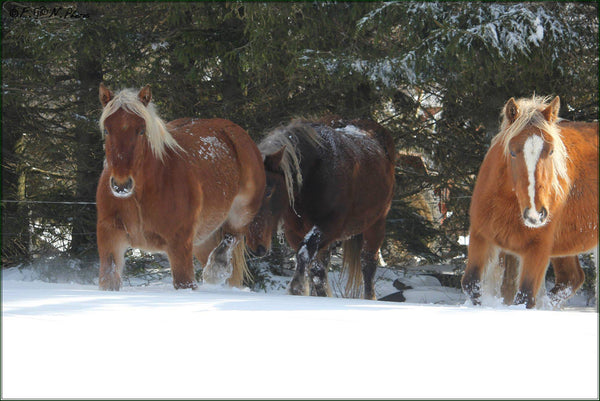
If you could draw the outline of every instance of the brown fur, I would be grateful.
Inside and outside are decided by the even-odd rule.
[[[100,260],[100,289],[117,290],[121,287],[121,275],[124,263],[123,254],[128,247],[167,252],[169,259],[175,288],[196,288],[192,255],[196,256],[204,266],[205,274],[210,266],[206,266],[209,255],[217,245],[225,248],[232,257],[233,274],[229,278],[230,284],[240,286],[247,271],[243,255],[244,239],[248,224],[259,209],[264,191],[265,179],[260,153],[246,132],[234,123],[221,119],[204,120],[184,118],[163,125],[151,106],[146,114],[143,107],[150,106],[151,94],[148,86],[141,90],[136,101],[128,97],[127,102],[140,103],[123,107],[113,107],[112,101],[120,98],[101,85],[100,98],[104,108],[111,111],[102,114],[101,125],[105,130],[106,163],[97,187],[98,224],[97,229]],[[228,250],[225,238],[237,243],[236,249]],[[148,133],[148,127],[162,125],[165,129],[154,130]]]
[[[393,194],[395,151],[391,135],[381,126],[373,121],[357,120],[346,122],[335,116],[331,116],[318,121],[295,120],[286,127],[277,130],[267,136],[259,145],[264,157],[264,163],[267,180],[267,188],[261,209],[250,226],[247,245],[255,255],[262,256],[270,249],[272,234],[282,221],[287,242],[296,252],[296,271],[289,288],[291,294],[307,294],[306,276],[310,276],[310,282],[316,295],[328,295],[327,268],[330,245],[336,241],[357,236],[363,238],[353,247],[346,241],[344,248],[345,266],[355,266],[349,269],[351,283],[362,274],[364,297],[370,299],[375,297],[373,280],[378,260],[378,253],[385,235],[385,219],[390,207]]]
[[[542,285],[550,258],[568,256],[572,258],[557,261],[559,273],[556,277],[556,285],[550,292],[551,301],[557,306],[576,292],[583,282],[583,272],[573,257],[598,245],[598,123],[559,122],[554,110],[541,109],[537,111],[559,135],[552,137],[542,130],[546,143],[536,171],[536,209],[540,203],[547,209],[548,217],[544,225],[533,228],[524,225],[520,188],[525,173],[506,157],[505,150],[524,142],[524,137],[538,134],[541,128],[524,124],[519,132],[515,132],[506,146],[500,141],[494,141],[482,163],[473,194],[470,212],[470,237],[468,263],[462,280],[463,288],[475,303],[479,303],[482,273],[485,266],[496,258],[500,249],[519,256],[521,267],[516,303],[525,303],[529,309],[536,305],[536,296]],[[540,170],[547,174],[554,174],[548,146],[557,144],[558,139],[565,150],[568,179],[558,179],[562,189],[557,192],[550,179],[545,179]],[[507,121],[515,115],[512,103],[505,107]]]

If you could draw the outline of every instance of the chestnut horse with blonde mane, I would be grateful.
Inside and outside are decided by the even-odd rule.
[[[393,197],[395,152],[393,141],[388,131],[374,121],[356,120],[347,123],[333,117],[315,121],[297,120],[268,134],[258,145],[264,157],[267,185],[262,207],[251,224],[247,238],[248,249],[257,256],[263,256],[270,250],[272,234],[280,225],[288,242],[296,252],[296,270],[287,291],[294,295],[308,295],[327,296],[331,294],[327,277],[332,244],[343,239],[343,265],[348,275],[347,296],[359,296],[362,284],[364,299],[375,299],[374,277],[379,259],[379,251],[385,236],[385,221]]]
[[[203,278],[205,282],[219,284],[226,282],[234,286],[241,286],[247,271],[244,254],[247,226],[261,206],[265,185],[265,176],[260,153],[248,134],[238,125],[223,119],[198,119],[184,118],[165,123],[158,116],[151,101],[151,91],[148,85],[138,92],[126,89],[116,94],[100,84],[100,97],[103,109],[100,121],[100,128],[104,136],[106,158],[97,189],[97,237],[100,260],[99,287],[104,290],[119,290],[124,263],[124,254],[128,247],[168,253],[174,288],[196,288],[193,255],[203,264]]]
[[[462,287],[474,304],[479,304],[482,293],[482,275],[488,263],[496,263],[501,252],[517,256],[520,261],[520,274],[514,303],[534,307],[551,259],[555,272],[555,285],[548,294],[552,306],[557,307],[574,294],[584,281],[584,274],[576,255],[593,249],[598,243],[598,122],[589,123],[561,121],[558,115],[560,101],[557,96],[552,100],[535,97],[515,101],[512,97],[505,105],[500,132],[494,137],[480,169],[474,190],[470,210],[470,234],[467,265],[462,281]]]

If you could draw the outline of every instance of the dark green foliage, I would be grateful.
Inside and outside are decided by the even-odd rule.
[[[96,94],[101,80],[114,89],[151,85],[159,113],[167,120],[185,116],[227,118],[244,127],[257,142],[267,130],[298,116],[319,117],[329,112],[349,118],[366,117],[380,122],[392,132],[398,149],[423,155],[428,173],[402,172],[397,173],[419,185],[405,184],[397,192],[388,223],[388,241],[398,240],[408,251],[430,261],[464,253],[456,238],[467,233],[469,198],[481,160],[498,125],[499,111],[508,98],[535,94],[561,95],[561,116],[572,119],[594,120],[598,112],[598,23],[596,3],[584,3],[354,2],[350,3],[310,2],[245,3],[239,2],[5,3],[2,12],[2,199],[21,202],[2,202],[2,264],[7,265],[43,255],[66,252],[79,257],[95,254],[95,205],[95,187],[102,167],[103,151],[97,123],[101,110]],[[409,197],[436,190],[445,191],[451,216],[440,227],[419,215]],[[60,247],[49,243],[50,236],[66,238]],[[35,202],[75,202],[79,204],[30,203]]]

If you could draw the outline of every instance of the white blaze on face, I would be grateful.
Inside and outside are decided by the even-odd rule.
[[[528,192],[530,200],[530,208],[529,213],[537,215],[537,211],[535,205],[535,170],[545,141],[539,136],[533,135],[526,140],[523,149],[524,157],[528,173]]]

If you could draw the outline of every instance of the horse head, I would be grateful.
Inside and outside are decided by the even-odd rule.
[[[550,104],[543,103],[535,108],[529,108],[511,98],[504,107],[504,117],[501,132],[508,133],[505,143],[505,153],[508,160],[512,189],[516,196],[524,225],[530,228],[538,228],[547,224],[551,218],[555,207],[561,198],[562,186],[567,180],[565,163],[566,153],[556,125],[560,103],[559,97],[555,97]]]
[[[272,154],[264,155],[264,165],[266,176],[266,184],[264,196],[260,209],[249,226],[246,240],[248,248],[253,255],[260,257],[267,255],[270,251],[273,232],[277,227],[283,213],[289,206],[289,200],[285,177],[281,167],[281,162],[285,151],[285,147]]]
[[[181,153],[185,152],[169,132],[164,122],[159,118],[151,101],[152,97],[149,85],[143,88],[138,92],[127,89],[123,90],[115,95],[101,83],[99,95],[103,109],[100,121],[100,126],[105,142],[105,152],[106,156],[105,167],[110,173],[109,185],[114,196],[121,198],[127,198],[133,194],[136,184],[135,176],[142,173],[142,164],[149,149],[156,161],[163,162],[167,149]]]

